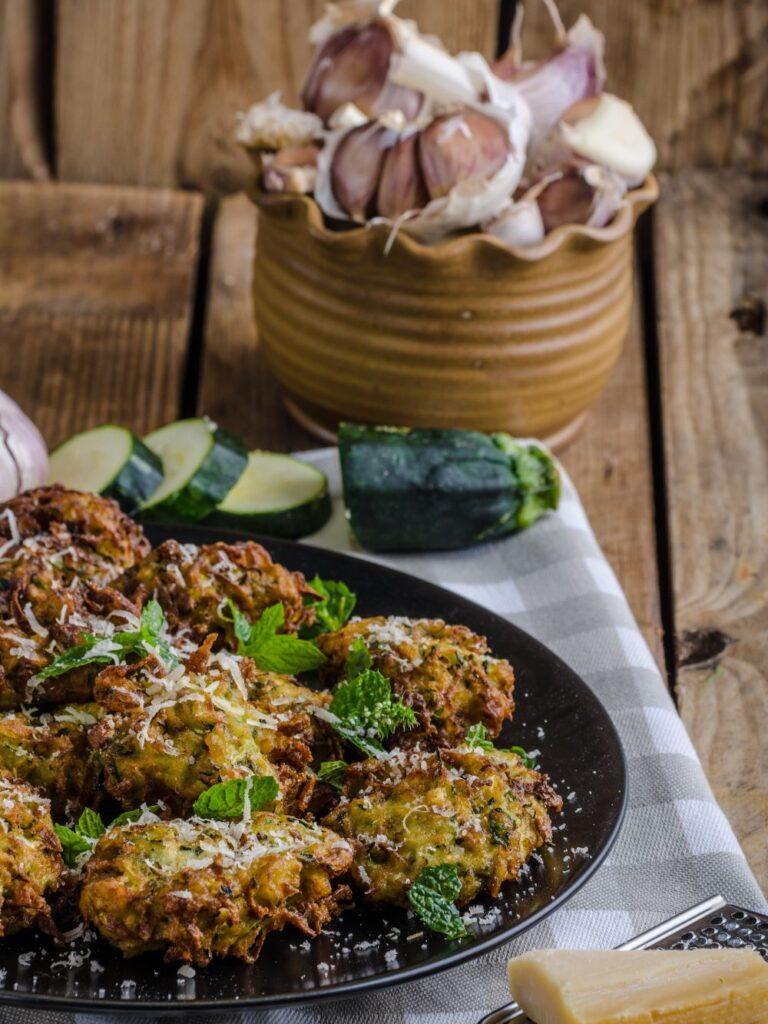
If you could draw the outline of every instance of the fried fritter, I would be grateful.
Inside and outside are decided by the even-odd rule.
[[[329,724],[314,714],[313,708],[328,708],[333,697],[329,690],[315,690],[300,684],[292,677],[264,671],[257,668],[248,676],[248,689],[249,699],[257,708],[280,719],[288,715],[296,734],[311,748],[314,760],[319,761],[340,757],[342,752],[342,745],[337,734]],[[289,728],[285,721],[282,728]]]
[[[449,746],[460,743],[471,725],[482,721],[491,739],[498,735],[503,723],[513,712],[514,671],[508,661],[492,657],[486,640],[462,625],[448,625],[441,620],[413,620],[397,617],[375,617],[351,621],[338,631],[319,636],[315,642],[329,659],[323,670],[326,681],[336,682],[343,672],[344,664],[355,641],[361,639],[370,654],[374,668],[391,680],[395,694],[414,709],[420,726],[408,733],[407,742],[423,739]]]
[[[304,605],[304,597],[314,594],[300,573],[295,573],[274,562],[262,546],[252,541],[198,546],[169,540],[159,545],[141,562],[126,572],[116,586],[138,605],[154,596],[165,610],[171,626],[186,625],[201,640],[215,630],[225,645],[234,651],[236,644],[227,599],[231,600],[252,623],[268,607],[282,601],[285,610],[284,633],[296,633],[303,624],[312,624],[315,616],[314,608]]]
[[[255,670],[251,660],[223,652],[211,654],[213,636],[184,663],[170,669],[153,656],[130,666],[111,666],[100,673],[95,682],[95,698],[104,710],[104,717],[89,734],[104,768],[106,789],[127,809],[162,800],[173,813],[188,814],[197,796],[215,783],[253,774],[275,775],[281,787],[280,810],[302,810],[310,798],[315,779],[310,771],[311,749],[300,739],[307,722],[296,723],[292,712],[283,708],[274,715],[247,701],[248,680]]]
[[[98,842],[86,866],[80,904],[83,917],[127,956],[164,948],[166,961],[184,960],[203,967],[213,955],[232,956],[251,962],[257,958],[267,934],[291,924],[312,937],[343,908],[350,896],[348,888],[334,881],[352,864],[352,847],[329,830],[293,818],[262,812],[243,822],[231,823],[193,819],[128,825],[109,830]]]
[[[27,710],[0,715],[0,772],[8,773],[36,787],[48,796],[56,820],[69,820],[77,816],[87,803],[94,803],[95,785],[99,769],[88,742],[88,731],[98,720],[101,710],[96,704],[64,707],[48,714]]]
[[[60,885],[65,869],[61,856],[61,846],[53,829],[49,802],[32,786],[3,774],[0,778],[0,936],[8,935],[33,925],[51,931],[53,927],[48,899]]]
[[[446,863],[455,864],[462,886],[457,903],[465,906],[483,889],[495,897],[505,881],[514,880],[533,851],[551,838],[550,810],[559,810],[563,803],[542,774],[526,768],[515,753],[500,751],[481,752],[464,748],[431,752],[415,748],[395,751],[386,759],[373,759],[349,766],[341,802],[322,822],[357,845],[353,875],[366,900],[408,906],[407,891],[425,867]]]

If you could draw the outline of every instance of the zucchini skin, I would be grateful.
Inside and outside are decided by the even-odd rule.
[[[131,456],[118,474],[102,492],[104,496],[114,498],[125,512],[130,515],[138,511],[143,502],[147,500],[161,483],[164,477],[162,463],[159,457],[153,452],[138,438],[134,436]]]
[[[319,530],[331,518],[332,506],[330,495],[327,489],[313,501],[292,508],[254,513],[230,513],[218,509],[205,519],[205,524],[231,530],[235,530],[292,540],[297,540]]]
[[[342,424],[339,433],[339,449],[346,507],[352,533],[363,547],[377,551],[415,551],[455,549],[498,538],[529,526],[548,510],[558,506],[560,487],[558,468],[549,453],[535,444],[519,443],[506,434],[489,435],[466,430],[389,428]]]

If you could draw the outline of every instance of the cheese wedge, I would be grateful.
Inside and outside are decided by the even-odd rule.
[[[529,953],[508,962],[509,985],[514,998],[535,1024],[768,1024],[768,966],[757,952],[746,949],[668,951],[590,951],[546,950]]]

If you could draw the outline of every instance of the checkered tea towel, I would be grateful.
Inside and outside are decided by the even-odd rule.
[[[512,942],[476,960],[429,978],[317,1009],[300,1009],[215,1018],[230,1024],[376,1024],[474,1024],[485,1013],[508,1000],[504,964],[511,955],[542,946],[611,947],[711,895],[720,894],[735,903],[760,910],[766,904],[726,818],[715,801],[692,746],[649,649],[639,631],[617,579],[600,550],[572,482],[564,476],[561,508],[523,533],[491,544],[457,552],[399,556],[374,556],[355,549],[349,539],[340,498],[340,478],[335,448],[303,455],[328,474],[335,500],[334,518],[308,542],[374,560],[452,590],[503,615],[550,647],[591,686],[610,714],[620,734],[629,764],[629,808],[620,838],[602,867],[575,897],[543,923]],[[2,1024],[74,1024],[72,1015],[0,1009]],[[78,1015],[77,1024],[116,1020]]]

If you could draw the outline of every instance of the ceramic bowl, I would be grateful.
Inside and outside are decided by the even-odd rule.
[[[574,436],[617,361],[628,329],[633,296],[633,232],[638,217],[658,196],[658,187],[653,177],[631,192],[611,225],[600,229],[569,225],[557,228],[535,247],[512,249],[493,237],[475,231],[428,247],[400,231],[385,255],[390,230],[386,224],[332,231],[311,197],[251,192],[259,211],[254,278],[255,312],[259,337],[293,415],[317,435],[330,440],[340,420],[392,425],[470,428],[539,437],[560,448]]]

